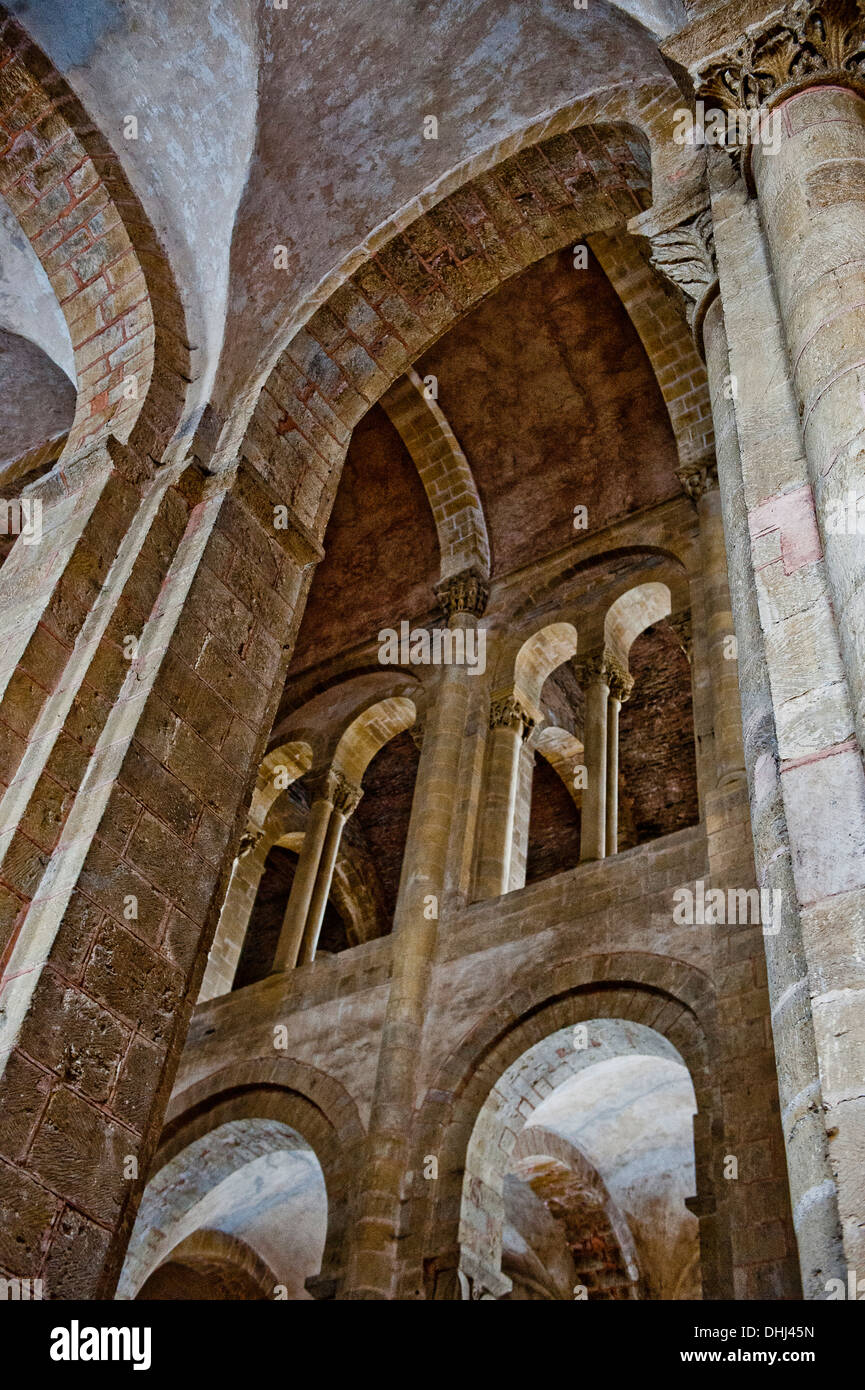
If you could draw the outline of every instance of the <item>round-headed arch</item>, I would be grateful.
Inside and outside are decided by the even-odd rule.
[[[78,379],[76,411],[62,457],[67,460],[111,434],[160,461],[180,423],[191,373],[183,310],[171,267],[114,150],[92,123],[67,83],[6,9],[0,5],[0,189],[48,276],[68,325]]]
[[[661,1034],[675,1048],[690,1073],[698,1108],[695,1137],[699,1195],[706,1211],[716,1208],[709,1137],[719,1103],[713,1069],[716,1045],[715,996],[709,979],[700,971],[677,960],[645,953],[627,952],[606,956],[593,956],[567,962],[553,970],[542,967],[474,1026],[441,1064],[428,1089],[418,1117],[416,1133],[417,1163],[426,1154],[437,1154],[439,1182],[424,1184],[417,1193],[415,1218],[424,1230],[424,1270],[407,1266],[403,1278],[412,1289],[424,1285],[427,1297],[452,1298],[459,1258],[459,1215],[468,1144],[481,1108],[501,1075],[528,1049],[552,1033],[595,1018],[620,1018],[643,1024]]]
[[[341,735],[333,756],[333,767],[359,786],[368,765],[385,744],[415,723],[417,718],[417,708],[412,700],[404,696],[388,697],[368,707],[355,717]]]
[[[190,1143],[231,1120],[253,1118],[278,1120],[296,1132],[312,1149],[323,1172],[328,1201],[327,1234],[320,1276],[324,1286],[335,1287],[340,1274],[346,1234],[350,1227],[354,1204],[353,1175],[357,1170],[365,1131],[354,1100],[336,1078],[294,1058],[258,1056],[226,1065],[174,1093],[170,1101],[161,1140],[151,1171],[150,1178]]]
[[[291,496],[302,524],[318,530],[328,513],[333,475],[338,475],[352,428],[432,344],[486,295],[542,257],[594,232],[622,227],[648,203],[651,189],[650,148],[667,139],[674,106],[668,89],[669,111],[662,101],[645,105],[645,123],[634,113],[632,94],[620,93],[600,114],[596,102],[580,103],[546,122],[542,132],[526,132],[532,155],[490,153],[489,170],[440,195],[431,209],[395,222],[347,268],[333,274],[310,316],[286,343],[262,386],[241,446],[229,428],[218,450],[227,457],[240,447],[250,462]],[[674,341],[682,344],[682,390],[699,396],[671,422],[680,437],[697,418],[702,446],[712,433],[705,374],[671,298],[659,294],[652,310],[664,323],[664,346],[652,364],[657,378],[669,381],[666,366]],[[628,313],[645,298],[641,281],[630,297],[628,276],[618,276]],[[643,263],[637,244],[619,254],[619,261]],[[658,338],[644,327],[644,342],[649,350]],[[693,454],[695,445],[679,442],[679,455]],[[516,202],[510,191],[515,182],[526,190]],[[305,477],[321,479],[324,487],[305,487]],[[476,521],[476,507],[465,502]]]
[[[669,616],[672,610],[670,589],[667,584],[657,581],[649,581],[632,586],[620,595],[607,610],[604,621],[604,646],[626,665],[632,644],[642,632],[662,619]]]

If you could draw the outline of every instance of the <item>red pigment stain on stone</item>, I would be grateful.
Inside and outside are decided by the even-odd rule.
[[[781,530],[781,553],[785,574],[789,575],[808,563],[822,558],[823,553],[816,521],[812,489],[806,484],[799,488],[772,498],[754,509],[749,518],[749,528],[753,539]]]
[[[840,754],[847,752],[857,747],[857,741],[854,736],[842,743],[832,745],[813,753],[797,758],[784,761],[781,768],[782,773]]]

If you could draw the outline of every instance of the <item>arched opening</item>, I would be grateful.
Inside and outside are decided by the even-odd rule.
[[[469,60],[442,66],[424,40],[412,54],[422,86],[459,118],[460,167],[453,166],[454,129],[419,162],[381,145],[377,179],[356,156],[405,99],[402,69],[363,103],[365,54],[349,73],[357,111],[331,145],[333,89],[323,78],[342,46],[301,43],[263,6],[238,42],[220,28],[219,44],[244,63],[242,122],[209,121],[246,142],[227,174],[211,255],[200,256],[202,220],[170,205],[191,148],[150,181],[149,134],[112,157],[111,83],[86,131],[100,171],[127,195],[89,209],[70,262],[54,258],[75,297],[127,254],[126,240],[102,242],[100,222],[134,226],[146,271],[133,270],[122,324],[105,297],[73,305],[102,326],[74,336],[89,363],[68,448],[72,464],[91,453],[117,476],[71,565],[54,568],[60,639],[27,608],[40,632],[9,700],[6,926],[11,943],[4,1020],[9,1084],[33,1077],[39,1096],[7,1161],[20,1197],[37,1183],[54,1216],[26,1213],[21,1240],[47,1267],[62,1265],[65,1211],[107,1233],[103,1274],[77,1265],[75,1291],[108,1288],[139,1194],[110,1160],[118,1131],[144,1156],[152,1154],[221,893],[264,899],[260,877],[275,876],[299,934],[265,987],[204,1004],[192,1022],[178,1092],[224,1065],[261,1062],[262,1089],[276,1089],[276,1028],[317,1096],[334,1079],[338,1122],[353,1106],[369,1126],[348,1164],[361,1211],[352,1214],[346,1282],[350,1297],[389,1297],[427,1234],[401,1218],[420,1188],[411,1127],[427,1092],[448,1116],[437,1132],[452,1159],[473,1125],[474,1076],[435,1086],[441,1059],[481,1031],[487,1084],[515,1059],[490,1058],[515,1009],[548,1036],[564,1025],[575,961],[596,981],[644,936],[648,972],[613,1001],[621,1009],[648,998],[644,1018],[677,1024],[678,999],[658,985],[663,950],[705,972],[705,1010],[748,1019],[742,1049],[754,1053],[752,1108],[773,1116],[771,1045],[759,938],[737,980],[718,934],[672,931],[661,894],[731,864],[734,836],[747,848],[747,809],[733,804],[675,845],[561,876],[578,842],[581,859],[616,853],[620,821],[584,856],[588,807],[569,792],[567,758],[611,747],[588,739],[588,692],[544,687],[574,657],[538,644],[515,675],[516,642],[560,625],[580,633],[587,655],[626,643],[602,613],[639,574],[638,551],[674,554],[715,638],[725,617],[722,567],[700,566],[708,507],[694,513],[677,480],[676,463],[712,446],[704,373],[670,294],[627,229],[655,194],[664,217],[702,192],[702,152],[678,153],[668,131],[679,95],[652,42],[608,5],[587,22],[600,45],[584,43],[547,4],[502,39],[527,55],[505,109],[495,105],[496,81],[469,103],[450,78],[485,72],[498,21],[484,6],[458,20]],[[641,1244],[639,1208],[605,1141],[607,1079],[596,1105],[582,1076],[553,1089],[568,1097],[501,1178],[562,1258],[540,1260],[527,1215],[509,1221],[555,1289],[561,1272],[590,1285],[589,1251],[625,1293],[659,1273]],[[223,1175],[140,1287],[166,1287],[184,1270],[220,1290],[251,1289],[284,1251],[256,1252],[249,1168],[291,1164],[285,1143]],[[496,681],[422,670],[422,704],[396,682],[374,700],[413,703],[376,735],[370,700],[343,691],[377,670],[377,630],[403,624],[489,636]],[[25,156],[32,125],[7,121],[6,177],[48,246],[56,220],[72,243],[91,187],[59,188],[79,169]],[[503,749],[507,833],[489,903],[473,900],[478,817],[490,731]],[[3,30],[4,116],[66,119],[73,95],[37,60],[48,102],[20,74],[21,35]],[[311,95],[310,143],[324,194],[308,217],[294,217],[308,190],[277,136],[300,87]],[[726,1040],[707,1042],[723,1109],[698,1113],[712,1136],[749,1137],[731,1114],[740,1060]],[[74,82],[93,96],[132,23],[95,31]],[[208,340],[190,353],[159,237],[167,235]],[[244,806],[263,748],[295,748],[282,787],[258,788],[247,826]],[[140,397],[157,396],[146,430],[124,392],[128,363],[141,359]],[[181,445],[164,386],[176,375],[191,388]],[[406,420],[400,410],[428,375],[439,407]],[[123,184],[127,164],[156,214],[151,223]],[[117,641],[131,626],[144,637],[134,669]],[[707,1226],[729,1197],[702,1192],[699,1221]],[[626,922],[616,890],[645,870]],[[408,719],[423,745],[417,796],[410,795],[415,756]],[[628,1112],[635,1126],[652,1088],[644,1076]],[[399,936],[372,938],[397,901]],[[560,883],[520,894],[528,859],[531,880],[558,875]],[[497,738],[514,716],[535,740]],[[662,822],[631,809],[637,839]],[[645,604],[637,634],[669,620]],[[698,712],[710,764],[711,699]],[[781,1253],[759,1275],[782,1287]],[[338,1290],[344,1270],[334,1252],[327,1279]],[[529,797],[530,751],[544,758]],[[402,869],[406,806],[416,809]],[[203,278],[212,282],[206,315],[197,301]],[[525,22],[541,42],[513,44]],[[550,995],[531,995],[536,966]],[[554,990],[557,1016],[538,1022]],[[153,47],[145,25],[132,52]]]
[[[499,1077],[478,1113],[467,1152],[460,1225],[460,1269],[468,1281],[509,1299],[700,1298],[698,1222],[686,1205],[696,1188],[693,1119],[697,1107],[690,1075],[674,1046],[653,1028],[621,1019],[596,1018],[552,1033],[522,1053]]]
[[[680,634],[667,618],[651,624],[635,638],[629,652],[629,664],[634,683],[630,698],[622,707],[619,718],[619,848],[623,850],[698,823],[700,817],[698,797],[691,668]]]
[[[512,1290],[502,1298],[507,1301],[588,1299],[591,1289],[593,1301],[632,1299],[639,1296],[639,1267],[630,1232],[599,1175],[582,1152],[556,1134],[534,1125],[520,1136],[511,1169],[504,1181],[505,1217],[502,1262],[502,1274],[512,1280]]]
[[[143,1195],[118,1288],[117,1298],[159,1297],[224,1298],[270,1297],[303,1300],[311,1297],[304,1284],[320,1271],[327,1229],[327,1197],[322,1169],[310,1145],[285,1122],[253,1116],[228,1120],[198,1136],[172,1156],[150,1179]],[[271,1289],[266,1289],[268,1270],[274,1279]]]
[[[246,876],[240,860],[235,866],[238,889],[246,877],[253,891],[246,896],[246,919],[231,989],[239,989],[298,963],[309,965],[318,954],[332,956],[388,930],[393,917],[417,769],[419,751],[407,731],[416,722],[417,710],[413,700],[395,695],[366,705],[341,732],[331,730],[323,742],[332,749],[329,767],[304,771],[310,760],[294,755],[292,777],[286,766],[289,748],[310,749],[307,742],[280,745],[262,764],[254,807],[264,818],[252,846],[254,852]],[[230,890],[222,916],[229,922],[234,901]]]
[[[278,1284],[273,1272],[246,1241],[221,1229],[199,1228],[174,1247],[169,1256],[148,1275],[136,1296],[136,1301],[160,1300],[185,1301],[264,1301],[273,1297]]]
[[[561,772],[539,749],[535,757],[532,773],[530,811],[527,838],[525,884],[542,880],[573,867],[579,862],[581,826],[579,795],[575,796],[572,782],[570,790]]]
[[[236,990],[263,979],[273,973],[274,960],[283,920],[297,869],[303,837],[298,835],[299,844],[295,850],[278,843],[269,851],[246,931],[232,989]],[[326,905],[317,949],[319,953],[335,954],[350,947],[348,928],[330,896]]]
[[[405,730],[387,741],[370,761],[363,775],[361,784],[364,794],[349,825],[355,836],[364,843],[381,883],[388,929],[392,925],[408,831],[420,753],[412,732]]]

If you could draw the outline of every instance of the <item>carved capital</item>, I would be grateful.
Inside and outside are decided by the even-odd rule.
[[[237,854],[237,858],[241,858],[253,852],[261,840],[264,833],[263,829],[250,827],[245,830],[241,836]]]
[[[707,492],[718,488],[717,459],[712,455],[684,463],[675,470],[682,485],[695,505],[699,503],[702,496]]]
[[[491,729],[502,727],[521,732],[521,736],[524,740],[534,728],[537,722],[513,693],[499,697],[494,697],[491,703],[489,722]]]
[[[332,802],[334,809],[347,819],[354,813],[363,795],[363,790],[339,771],[333,770],[329,775],[328,785],[329,793],[328,799]]]
[[[352,813],[359,801],[362,793],[342,772],[332,767],[318,769],[303,780],[309,797],[310,805],[319,800],[325,800],[348,817]],[[343,811],[343,806],[349,808]]]
[[[435,590],[439,603],[448,621],[456,614],[466,612],[480,618],[485,611],[489,595],[489,585],[487,579],[476,569],[470,568],[435,585]]]
[[[706,207],[668,229],[650,232],[647,237],[651,249],[650,264],[680,292],[687,321],[692,328],[707,299],[715,294],[717,287],[713,224],[711,210]]]
[[[578,659],[574,659],[572,663],[580,685],[584,690],[590,685],[596,682],[601,681],[609,686],[613,664],[610,654],[606,650],[601,650]]]
[[[634,680],[627,669],[611,656],[608,660],[609,678],[609,689],[610,695],[622,704],[628,700],[633,690]]]
[[[770,107],[797,89],[833,80],[865,92],[865,14],[855,0],[795,0],[752,27],[725,52],[697,68],[694,80],[695,96],[709,105],[727,110],[754,110]]]

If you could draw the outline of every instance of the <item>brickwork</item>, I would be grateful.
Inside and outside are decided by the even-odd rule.
[[[63,454],[66,460],[111,432],[125,440],[147,399],[147,408],[134,442],[144,454],[161,457],[180,420],[190,366],[183,314],[171,269],[114,152],[88,118],[67,85],[12,17],[0,6],[0,142],[0,188],[45,268],[66,318],[75,351],[78,391],[76,414]],[[135,377],[134,396],[127,382]]]

